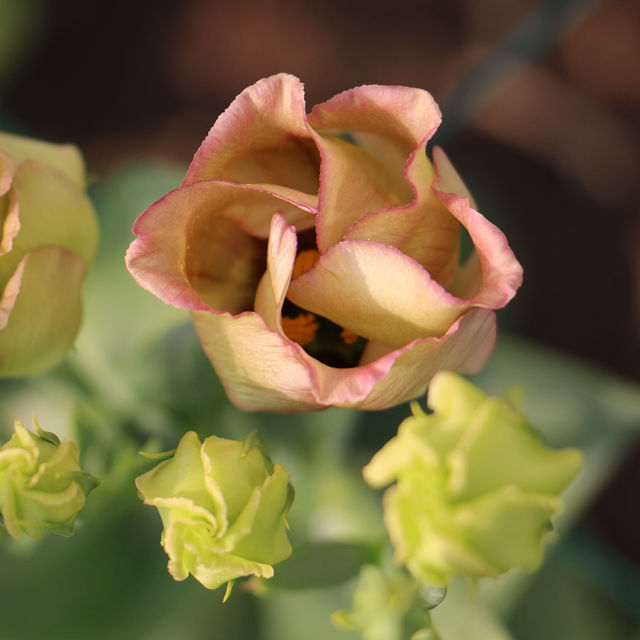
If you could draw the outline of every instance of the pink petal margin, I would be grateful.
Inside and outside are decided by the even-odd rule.
[[[298,345],[279,333],[268,329],[263,318],[252,311],[235,316],[197,311],[192,316],[203,347],[232,401],[242,410],[293,412],[314,411],[336,406],[373,410],[383,409],[416,397],[422,393],[431,378],[438,370],[447,369],[468,373],[479,371],[490,355],[495,343],[495,314],[484,309],[472,309],[453,324],[445,336],[417,340],[362,366],[344,369],[331,368],[311,357]]]
[[[4,221],[0,230],[0,256],[8,253],[12,248],[14,239],[20,228],[19,210],[15,191],[12,187],[12,183],[16,172],[16,166],[8,154],[0,150],[0,198],[5,197],[7,198]]]
[[[434,192],[440,200],[467,230],[473,242],[478,257],[481,274],[481,281],[479,289],[469,301],[475,306],[497,309],[503,307],[513,298],[523,279],[523,269],[513,253],[503,232],[490,222],[480,213],[471,207],[469,200],[451,191],[455,188],[460,188],[454,179],[445,180],[445,176],[451,176],[451,164],[443,150],[436,146],[433,156],[435,166],[439,176],[434,185]],[[473,278],[472,271],[466,276]],[[464,283],[458,283],[464,289]]]
[[[292,201],[284,195],[274,193],[259,187],[242,185],[216,180],[206,180],[179,188],[169,193],[148,208],[135,222],[133,230],[137,237],[128,248],[126,255],[126,264],[129,271],[138,284],[151,292],[165,302],[174,306],[191,310],[212,310],[210,306],[199,296],[189,281],[187,270],[187,247],[190,235],[196,231],[199,224],[210,224],[216,214],[227,219],[249,236],[248,229],[238,212],[247,209],[246,203],[251,203],[255,211],[252,219],[256,228],[267,237],[274,211],[283,211],[287,219],[298,223],[304,215],[313,222],[313,212],[304,204]],[[264,211],[264,221],[256,220],[256,211]],[[244,202],[245,206],[237,207],[238,201]]]
[[[200,180],[218,179],[247,184],[252,183],[266,183],[294,188],[303,192],[316,194],[317,190],[318,157],[307,123],[303,83],[297,78],[289,74],[281,73],[260,80],[240,93],[218,118],[193,158],[182,185],[186,186]],[[274,150],[277,163],[273,162]]]
[[[496,334],[495,313],[485,309],[472,309],[455,322],[444,336],[419,339],[399,349],[392,351],[368,364],[352,369],[334,369],[321,364],[314,367],[312,374],[313,394],[320,405],[325,407],[334,405],[369,410],[380,410],[412,399],[422,394],[434,374],[440,370],[452,370],[463,373],[475,373],[483,367],[495,346]]]
[[[0,149],[0,196],[4,195],[8,192],[12,182],[16,167],[9,155],[4,152]]]
[[[268,327],[284,336],[282,328],[282,308],[290,283],[297,250],[297,239],[295,227],[288,225],[284,217],[276,212],[272,219],[267,252],[267,269],[257,288],[254,305],[254,309],[264,320]]]
[[[441,115],[437,105],[430,94],[424,90],[397,86],[367,85],[344,91],[324,103],[316,105],[309,116],[309,124],[317,131],[345,130],[356,135],[369,136],[369,141],[378,147],[377,155],[392,175],[398,173],[394,178],[406,180],[408,191],[412,188],[417,198],[417,191],[410,175],[417,155],[421,151],[437,129],[441,121]],[[323,138],[314,131],[314,136],[322,158],[319,194],[319,208],[316,225],[318,249],[322,252],[338,241],[332,220],[339,218],[341,209],[350,209],[344,203],[355,200],[349,173],[333,171],[331,145],[323,144]],[[366,215],[369,211],[360,211],[358,217]],[[377,179],[372,176],[372,189]],[[357,200],[352,206],[359,210]],[[350,224],[343,229],[345,233]]]

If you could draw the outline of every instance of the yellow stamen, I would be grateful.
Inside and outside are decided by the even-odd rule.
[[[296,278],[310,270],[314,266],[315,262],[319,259],[320,255],[318,251],[314,249],[308,249],[300,252],[295,259],[292,276],[292,280]]]
[[[349,329],[343,328],[340,334],[341,338],[345,344],[350,345],[354,343],[360,336]]]
[[[282,319],[282,327],[284,332],[287,337],[302,346],[306,345],[315,339],[319,324],[313,314],[309,313],[304,313],[292,318],[284,316]]]

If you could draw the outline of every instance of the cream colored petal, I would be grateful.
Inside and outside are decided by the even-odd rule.
[[[18,209],[19,221],[19,230],[13,239],[10,251],[0,257],[0,286],[4,286],[14,272],[23,256],[34,248],[45,245],[57,245],[80,257],[86,264],[90,264],[96,251],[98,238],[98,223],[93,207],[86,194],[65,176],[36,161],[25,161],[17,169],[13,182]]]
[[[319,157],[306,123],[306,112],[303,85],[296,77],[286,74],[279,74],[261,80],[244,90],[216,121],[194,157],[182,186],[201,180],[218,179],[247,184],[267,184],[283,186],[308,194],[317,194]]]
[[[424,393],[427,385],[435,373],[440,370],[449,370],[467,373],[475,373],[483,367],[494,347],[496,334],[495,313],[484,309],[471,309],[455,323],[443,338],[429,338],[418,340],[400,349],[391,351],[368,363],[352,369],[336,369],[319,364],[312,369],[313,392],[318,402],[326,406],[338,406],[372,410],[380,410],[414,398]]]
[[[436,283],[420,265],[393,247],[361,241],[345,241],[328,250],[311,269],[291,282],[286,296],[298,306],[325,317],[365,338],[398,348],[418,338],[443,335],[451,325],[468,307],[464,302],[452,296]]]
[[[344,91],[325,102],[315,106],[309,116],[309,124],[318,131],[347,131],[360,143],[383,160],[391,154],[393,163],[388,166],[401,175],[404,167],[398,165],[397,161],[403,158],[405,163],[410,153],[435,132],[441,121],[441,115],[438,107],[430,94],[424,90],[398,86],[367,85]]]
[[[316,136],[316,142],[321,152],[323,160],[321,176],[322,186],[320,194],[321,212],[318,216],[316,228],[318,249],[323,252],[340,241],[353,223],[368,212],[384,209],[409,202],[412,198],[412,193],[403,176],[399,176],[389,171],[379,160],[366,150],[333,136]]]
[[[282,333],[281,316],[282,307],[290,281],[296,256],[297,242],[295,230],[287,224],[282,215],[277,214],[273,217],[267,253],[267,269],[257,289],[254,306],[254,310],[261,315],[269,328]]]
[[[45,246],[34,250],[25,256],[14,275],[6,286],[0,301],[0,368],[0,376],[32,375],[52,367],[62,360],[72,346],[81,322],[81,288],[86,269],[85,261],[75,255],[56,246]]]
[[[55,144],[22,136],[0,132],[0,150],[8,155],[16,165],[28,160],[35,160],[48,165],[58,172],[63,174],[83,191],[86,187],[86,172],[82,155],[76,146],[69,144]]]
[[[229,396],[238,407],[245,410],[261,410],[294,412],[316,410],[325,407],[317,402],[312,392],[309,367],[305,362],[302,348],[281,335],[268,329],[263,319],[256,313],[250,312],[234,317],[228,314],[216,314],[208,312],[194,311],[192,316],[204,350],[214,366]]]
[[[462,179],[446,154],[442,148],[436,146],[433,153],[434,161],[436,164],[439,181],[438,186],[439,190],[447,193],[451,193],[468,200],[470,206],[475,209],[477,208],[476,202]]]
[[[473,242],[477,254],[477,258],[472,254],[452,288],[456,293],[469,295],[468,299],[475,305],[496,309],[504,306],[512,299],[522,282],[523,270],[512,251],[504,234],[481,214],[471,207],[469,199],[456,193],[455,189],[462,190],[461,181],[453,176],[451,164],[442,150],[434,148],[434,162],[438,173],[441,177],[434,187],[434,192],[451,213],[467,230]]]
[[[423,393],[430,379],[438,370],[445,369],[471,373],[478,371],[486,362],[495,344],[495,314],[483,309],[472,309],[456,322],[442,338],[429,338],[418,340],[400,349],[385,352],[378,358],[359,367],[340,369],[327,366],[308,355],[301,347],[274,331],[268,329],[263,319],[256,313],[246,313],[236,316],[206,312],[192,312],[193,319],[204,349],[215,368],[230,398],[240,409],[296,412],[320,410],[330,406],[337,406],[376,410],[383,409],[416,397]]]
[[[414,164],[423,164],[424,147],[440,123],[440,113],[432,97],[425,91],[403,87],[375,86],[360,87],[341,93],[325,103],[315,106],[309,118],[310,125],[325,137],[315,138],[322,157],[319,215],[317,225],[318,247],[321,252],[339,241],[352,223],[368,212],[410,202],[414,195]],[[336,138],[327,137],[344,131],[358,145],[347,154],[348,144],[327,144]]]
[[[417,198],[408,205],[371,213],[358,220],[344,235],[345,240],[358,240],[376,242],[393,246],[422,265],[435,281],[446,288],[453,279],[458,268],[460,237],[460,223],[434,195],[430,187],[436,174],[430,164],[425,167],[423,184],[427,187],[419,191]]]
[[[283,212],[284,218],[298,220],[302,214],[313,224],[313,215],[263,190],[244,187],[221,181],[205,181],[175,190],[148,208],[136,222],[134,230],[138,237],[127,250],[127,267],[138,283],[165,301],[175,306],[198,310],[210,308],[238,313],[252,307],[256,288],[265,268],[266,243],[273,214],[277,211]]]

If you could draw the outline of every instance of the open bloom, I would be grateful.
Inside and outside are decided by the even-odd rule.
[[[293,498],[287,471],[280,465],[274,464],[264,455],[251,436],[241,442],[212,436],[201,442],[192,430],[183,436],[173,457],[163,462],[136,479],[136,486],[145,503],[157,507],[163,522],[162,544],[169,557],[168,570],[175,580],[184,580],[190,573],[207,588],[214,589],[226,582],[250,575],[265,578],[273,577],[273,565],[287,558],[292,550],[285,531],[285,517]]]
[[[84,505],[86,496],[99,482],[80,468],[78,447],[75,442],[65,440],[61,442],[54,434],[42,431],[36,422],[37,434],[25,429],[20,420],[16,420],[13,434],[10,440],[0,448],[0,511],[3,522],[9,534],[15,538],[20,538],[23,533],[38,539],[48,531],[69,536],[73,531],[75,518]]]
[[[233,401],[245,410],[309,411],[334,405],[372,409],[387,407],[419,395],[435,372],[444,368],[469,372],[479,370],[492,351],[495,335],[494,309],[505,306],[520,285],[523,272],[501,232],[473,208],[470,196],[443,152],[436,148],[432,165],[424,148],[441,121],[438,107],[426,91],[396,86],[363,86],[339,94],[306,114],[302,83],[292,75],[280,74],[260,81],[245,90],[217,120],[195,156],[181,186],[150,207],[135,223],[136,238],[126,256],[133,278],[164,301],[190,311],[205,350]],[[460,265],[460,228],[466,228],[475,246],[473,254]]]
[[[439,372],[429,387],[428,405],[434,412],[427,415],[415,404],[412,415],[401,424],[397,435],[384,446],[363,470],[365,480],[375,488],[396,482],[384,495],[384,519],[398,560],[418,579],[433,584],[446,584],[451,575],[458,574],[472,577],[495,576],[517,566],[533,569],[541,562],[543,542],[551,530],[550,518],[563,507],[558,495],[580,470],[582,456],[576,449],[554,450],[543,444],[520,410],[505,398],[489,398],[465,379],[450,372]]]
[[[30,375],[41,372],[57,364],[71,348],[81,322],[81,285],[96,250],[98,231],[95,212],[85,193],[86,178],[82,157],[76,148],[70,145],[57,145],[0,132],[0,291],[0,376]]]

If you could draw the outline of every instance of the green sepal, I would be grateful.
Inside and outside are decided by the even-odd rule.
[[[31,416],[37,433],[40,438],[56,446],[60,445],[60,439],[55,433],[43,430],[40,426],[35,415]]]
[[[87,496],[92,491],[100,485],[100,481],[95,477],[89,473],[84,471],[72,471],[65,474],[68,477],[72,479],[79,485],[85,496]]]
[[[166,460],[174,456],[176,449],[172,449],[167,451],[155,453],[140,451],[138,453],[139,455],[151,460],[161,461]]]

